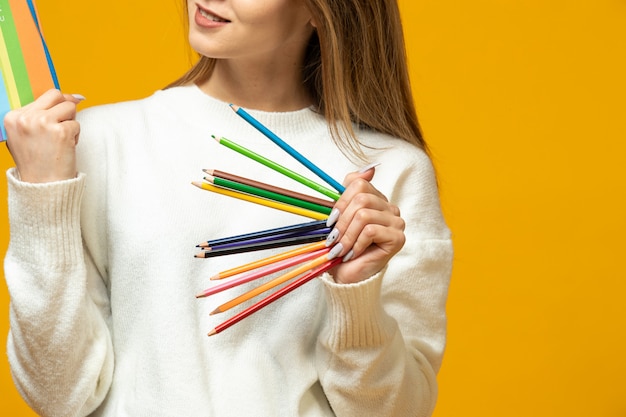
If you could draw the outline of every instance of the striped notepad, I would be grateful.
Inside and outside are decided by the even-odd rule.
[[[0,0],[0,70],[3,82],[0,86],[0,113],[1,141],[7,140],[3,122],[5,114],[13,109],[21,107],[31,102],[38,96],[50,88],[59,88],[58,82],[51,58],[40,28],[36,10],[33,0]]]

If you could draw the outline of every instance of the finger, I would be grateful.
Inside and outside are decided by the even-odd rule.
[[[77,110],[75,102],[71,101],[65,101],[59,104],[58,104],[49,110],[49,114],[52,119],[58,123],[66,121],[75,119]]]
[[[388,199],[365,179],[358,176],[354,176],[350,178],[355,173],[347,175],[346,179],[349,184],[342,195],[333,206],[333,210],[329,216],[327,223],[329,227],[336,223],[339,217],[345,213],[347,207],[356,196],[363,194],[370,194],[375,196],[384,201]]]
[[[355,257],[362,253],[369,246],[373,244],[381,245],[391,241],[395,241],[399,236],[403,235],[405,225],[403,219],[394,215],[389,211],[382,211],[366,208],[357,211],[354,215],[344,231],[339,233],[339,237],[338,244],[341,248],[337,254],[339,257],[353,250]]]
[[[39,110],[44,110],[49,109],[60,103],[66,101],[65,95],[56,89],[50,89],[45,92],[34,101],[20,108],[24,111]]]
[[[389,226],[399,225],[397,218],[402,221],[399,217],[399,209],[393,205],[373,194],[363,193],[355,196],[345,208],[343,213],[339,217],[333,229],[326,240],[326,245],[329,246],[340,240],[343,248],[349,250],[355,242],[364,226],[370,223],[379,224]]]

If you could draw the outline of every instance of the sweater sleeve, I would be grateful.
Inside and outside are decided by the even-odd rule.
[[[332,407],[338,417],[370,415],[381,416],[431,416],[437,397],[436,375],[439,369],[445,345],[446,318],[445,307],[452,263],[452,246],[450,235],[441,213],[436,182],[430,161],[424,156],[419,164],[409,167],[397,178],[392,180],[393,186],[385,190],[390,199],[399,206],[406,223],[406,244],[382,271],[365,281],[347,285],[335,283],[331,276],[326,274],[322,277],[328,306],[328,320],[319,337],[317,351],[318,370],[321,383]]]
[[[80,223],[81,203],[86,176],[82,173],[75,179],[45,184],[30,184],[19,181],[15,168],[7,171],[9,202],[10,241],[4,264],[6,280],[10,296],[10,330],[7,349],[12,373],[16,386],[28,404],[41,416],[76,416],[89,414],[101,403],[110,386],[113,369],[113,353],[109,325],[110,311],[106,285],[90,253],[84,248]]]

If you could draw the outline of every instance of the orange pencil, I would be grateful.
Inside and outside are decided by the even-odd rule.
[[[341,258],[336,258],[314,269],[291,283],[242,311],[228,320],[217,326],[207,334],[208,336],[212,336],[228,328],[278,299],[330,269],[341,262]]]
[[[233,279],[227,280],[221,284],[215,285],[207,289],[196,295],[196,298],[203,298],[234,287],[263,277],[313,259],[329,251],[331,249],[328,248],[292,257],[273,264],[265,268],[254,271]]]
[[[283,283],[324,263],[330,260],[329,258],[329,254],[327,253],[292,270],[274,279],[223,304],[210,313],[211,315],[223,312],[236,306],[258,295]]]
[[[294,249],[271,256],[223,271],[210,278],[212,280],[217,280],[222,279],[268,265],[291,257],[310,252],[325,248],[327,244],[323,241],[313,243]]]

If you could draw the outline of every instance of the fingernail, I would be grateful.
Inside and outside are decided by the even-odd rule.
[[[354,255],[354,251],[352,250],[351,250],[343,257],[342,262],[346,262],[352,259]]]
[[[339,210],[335,208],[333,208],[327,220],[326,225],[328,227],[334,225],[338,218],[340,214]]]
[[[382,163],[377,162],[376,163],[372,163],[363,167],[357,171],[360,173],[364,173],[372,169],[381,164]]]
[[[340,243],[338,243],[331,249],[327,256],[329,261],[335,258],[340,254],[343,249],[343,245]]]
[[[86,99],[83,95],[79,94],[71,94],[73,97],[80,101],[82,101]]]
[[[325,244],[326,247],[328,247],[332,245],[335,241],[339,235],[339,230],[335,228],[331,232],[327,237]]]

